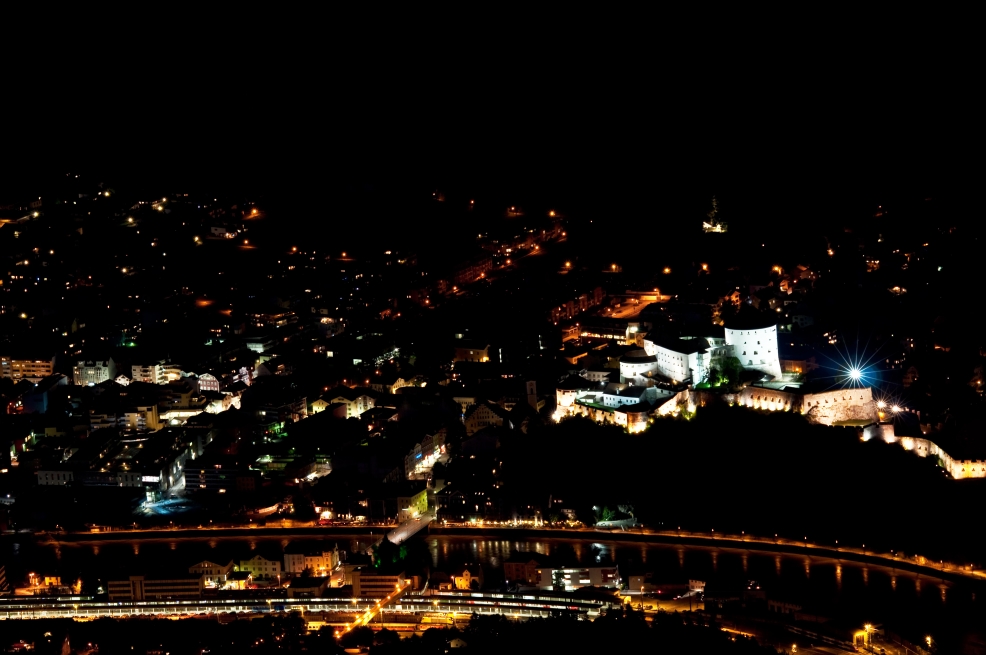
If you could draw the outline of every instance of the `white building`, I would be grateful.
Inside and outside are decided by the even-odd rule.
[[[74,481],[74,473],[70,470],[39,470],[37,473],[37,481],[40,486],[64,486],[70,484]]]
[[[76,385],[95,385],[117,377],[116,365],[112,358],[102,360],[79,360],[73,368],[73,380]]]
[[[340,387],[323,397],[329,403],[342,403],[346,405],[346,417],[358,417],[365,411],[374,407],[376,400],[374,392],[357,388],[358,389],[352,389],[345,387]],[[331,398],[327,397],[334,394],[336,395]]]
[[[221,587],[225,584],[227,577],[232,571],[234,567],[232,560],[226,564],[219,564],[206,560],[193,565],[188,569],[190,574],[203,577],[205,586],[212,587]]]
[[[713,357],[735,357],[744,369],[762,372],[772,378],[780,378],[782,374],[777,343],[777,326],[750,328],[725,328],[723,336],[692,337],[680,339],[648,335],[644,340],[644,350],[631,351],[620,360],[621,381],[637,385],[646,385],[648,377],[655,374],[676,382],[683,382],[695,385],[707,381]]]
[[[140,365],[133,365],[131,368],[131,378],[133,382],[142,382],[154,384],[165,384],[167,380],[166,370],[163,362],[157,362]]]
[[[654,359],[654,367],[651,371],[675,382],[684,382],[694,384],[706,381],[708,377],[710,361],[715,351],[708,339],[702,338],[681,339],[669,338],[644,338],[644,351]]]
[[[339,554],[338,550],[309,553],[286,553],[284,557],[284,569],[287,573],[300,574],[309,568],[316,577],[328,575],[339,563]]]
[[[209,391],[220,392],[220,383],[218,379],[210,373],[206,372],[207,373],[202,373],[197,376],[198,384],[198,390],[200,393],[204,391]]]
[[[744,369],[761,371],[774,378],[780,378],[782,374],[779,357],[777,334],[777,325],[753,329],[741,329],[725,328],[725,344],[732,349],[732,356],[736,357]]]
[[[537,569],[538,587],[544,590],[558,590],[571,591],[585,586],[602,587],[618,587],[620,583],[619,571],[616,565],[604,567],[543,568]]]
[[[621,382],[631,382],[638,379],[646,377],[657,370],[657,359],[653,353],[645,350],[634,350],[626,354],[620,358],[620,370]]]

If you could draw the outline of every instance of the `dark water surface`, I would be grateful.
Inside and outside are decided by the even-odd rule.
[[[442,570],[469,563],[482,564],[488,588],[502,583],[502,563],[515,551],[558,556],[584,564],[616,562],[624,572],[637,567],[654,572],[656,582],[672,583],[695,579],[731,587],[754,579],[774,598],[784,599],[834,617],[905,627],[915,632],[960,634],[986,626],[986,585],[969,582],[954,582],[885,567],[804,555],[763,553],[734,549],[559,539],[511,539],[490,537],[422,536],[433,566]],[[0,564],[6,565],[8,581],[19,585],[29,571],[41,575],[60,575],[69,582],[83,575],[106,580],[134,574],[175,573],[205,559],[220,562],[249,558],[258,553],[273,559],[281,559],[287,546],[330,550],[337,542],[340,549],[356,551],[367,546],[371,537],[293,538],[266,537],[202,538],[40,543],[31,536],[6,536],[0,543]]]

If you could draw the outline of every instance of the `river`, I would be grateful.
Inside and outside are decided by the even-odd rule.
[[[754,579],[769,595],[831,614],[865,617],[870,621],[919,626],[928,632],[962,629],[963,625],[986,625],[986,586],[976,582],[955,582],[874,565],[807,555],[764,553],[737,549],[585,540],[421,535],[433,567],[447,571],[468,563],[482,564],[488,588],[502,582],[502,563],[514,552],[561,556],[585,564],[615,562],[625,573],[633,567],[653,571],[655,581],[671,583],[694,579],[731,585]],[[9,535],[0,540],[0,564],[6,565],[8,580],[17,585],[31,572],[41,575],[61,575],[64,581],[73,581],[85,570],[104,580],[145,572],[152,575],[164,565],[186,567],[206,559],[218,562],[245,559],[257,554],[280,560],[287,546],[309,549],[329,548],[338,543],[340,549],[353,552],[367,546],[370,536],[302,537],[287,539],[276,537],[157,538],[136,540],[40,543],[29,535]]]

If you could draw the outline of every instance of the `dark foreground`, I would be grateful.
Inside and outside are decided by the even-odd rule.
[[[0,622],[0,644],[7,648],[20,640],[35,644],[35,654],[62,653],[66,636],[73,652],[86,653],[88,644],[98,645],[100,655],[158,653],[176,655],[218,655],[310,652],[323,653],[343,652],[343,648],[369,647],[370,654],[445,653],[453,647],[457,653],[550,652],[608,653],[630,652],[774,655],[775,650],[719,630],[716,625],[705,625],[679,614],[658,614],[651,621],[632,611],[607,614],[593,622],[558,617],[517,622],[498,617],[475,617],[463,631],[437,628],[402,641],[395,632],[358,629],[348,634],[343,644],[337,644],[330,627],[306,634],[305,621],[299,614],[222,625],[212,620],[101,620],[85,623],[57,620],[17,621]]]

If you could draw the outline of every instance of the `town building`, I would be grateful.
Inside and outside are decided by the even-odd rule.
[[[40,470],[36,472],[38,486],[65,486],[74,483],[74,472],[70,470]]]
[[[404,572],[389,574],[378,573],[370,569],[364,568],[353,572],[352,576],[353,594],[354,598],[383,598],[403,587],[405,583]]]
[[[358,417],[365,411],[376,406],[377,394],[370,389],[341,387],[337,388],[322,396],[329,404],[336,403],[343,403],[346,407],[346,417]]]
[[[320,598],[329,586],[329,577],[298,577],[291,580],[287,590],[288,598]]]
[[[310,416],[327,411],[329,416],[333,416],[337,418],[347,418],[349,415],[349,404],[340,402],[330,402],[322,398],[320,398],[312,402],[309,412]]]
[[[251,558],[246,560],[240,560],[237,570],[250,573],[255,580],[267,580],[278,579],[283,575],[282,562],[278,560],[270,560],[258,554]]]
[[[420,442],[415,445],[405,457],[405,474],[408,480],[428,478],[434,466],[446,452],[445,445],[446,430],[442,428],[433,435],[426,435]]]
[[[15,381],[24,380],[36,383],[45,378],[54,374],[54,358],[48,359],[21,359],[4,356],[0,356],[0,377],[11,379]]]
[[[253,581],[253,577],[251,573],[244,571],[233,571],[228,574],[224,588],[230,590],[243,590],[249,588],[249,586]]]
[[[156,362],[132,365],[131,370],[131,379],[135,382],[143,382],[153,384],[165,384],[168,380],[164,360]]]
[[[543,590],[572,591],[586,586],[601,587],[618,587],[620,583],[620,575],[617,567],[613,565],[604,567],[539,568],[537,587]]]
[[[291,574],[301,574],[307,570],[316,575],[326,575],[337,567],[341,558],[337,545],[333,550],[286,552],[284,556],[284,572]]]
[[[609,383],[604,388],[591,390],[581,389],[564,389],[556,392],[560,401],[555,416],[557,420],[567,414],[575,414],[588,417],[598,422],[620,425],[632,432],[642,431],[646,426],[651,413],[660,411],[664,405],[674,402],[675,394],[674,390],[656,386],[632,386],[625,383]],[[566,386],[571,387],[585,386],[569,377]]]
[[[494,403],[486,401],[482,401],[468,408],[465,414],[464,421],[467,436],[471,436],[481,429],[492,426],[501,427],[506,426],[511,427],[508,411]]]
[[[176,487],[182,487],[185,483],[184,470],[185,462],[193,454],[192,445],[166,430],[158,432],[109,437],[104,439],[90,436],[88,442],[74,452],[68,461],[55,467],[40,469],[37,473],[38,484],[59,486],[71,484],[94,487],[141,487],[155,495],[166,494]]]
[[[130,576],[128,580],[116,581],[108,581],[107,588],[109,601],[134,601],[196,599],[201,598],[204,588],[204,576],[181,578],[164,579],[148,578],[144,576]]]
[[[116,364],[112,358],[98,360],[78,360],[73,368],[73,381],[75,385],[91,386],[117,378],[117,371]]]
[[[162,420],[156,403],[142,405],[136,405],[120,408],[114,408],[111,412],[107,407],[90,409],[90,430],[96,430],[107,427],[135,431],[159,430],[167,424]]]
[[[470,340],[463,339],[456,342],[454,348],[453,362],[490,362],[489,352],[490,344],[483,344]]]
[[[370,388],[379,393],[392,394],[397,393],[397,390],[407,386],[411,386],[411,383],[396,373],[384,373],[371,379]]]
[[[482,569],[479,565],[469,564],[452,572],[451,576],[453,587],[457,590],[478,590],[482,588],[484,578]]]
[[[416,483],[410,482],[406,483],[403,492],[397,495],[398,520],[402,521],[420,516],[428,511],[428,502],[426,485],[423,481]]]
[[[197,389],[200,393],[209,391],[220,392],[220,381],[211,373],[206,372],[194,376],[197,380]]]
[[[504,579],[508,582],[519,582],[528,585],[536,585],[538,581],[538,572],[539,562],[525,553],[513,556],[503,563]]]
[[[186,466],[184,471],[186,490],[191,491],[207,491],[219,493],[227,493],[234,492],[247,493],[255,491],[261,486],[261,471],[251,469],[245,464],[239,465],[234,461],[217,461],[210,457],[199,459],[194,461],[191,466]]]
[[[195,575],[202,576],[205,587],[223,587],[229,574],[234,570],[234,563],[231,561],[226,564],[219,564],[206,560],[190,566],[188,570],[190,574]]]

